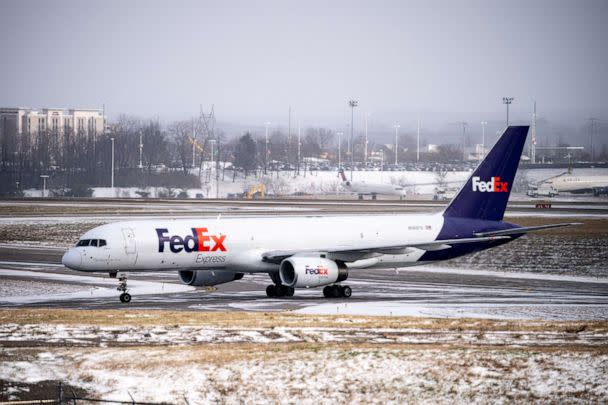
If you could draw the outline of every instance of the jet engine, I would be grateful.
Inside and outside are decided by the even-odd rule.
[[[188,271],[184,270],[178,272],[181,281],[185,284],[195,286],[212,286],[238,280],[243,278],[244,274],[230,271],[219,270],[206,270]]]
[[[299,288],[319,287],[346,280],[348,276],[348,270],[345,265],[328,259],[317,257],[292,256],[283,260],[280,265],[279,274],[282,284],[288,287]]]

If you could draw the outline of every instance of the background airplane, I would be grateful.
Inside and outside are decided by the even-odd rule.
[[[541,195],[552,197],[560,193],[565,192],[577,194],[586,193],[592,193],[596,196],[603,194],[608,194],[608,176],[594,175],[580,176],[573,173],[571,169],[569,171],[542,181],[537,185],[530,188],[528,194],[534,197]]]

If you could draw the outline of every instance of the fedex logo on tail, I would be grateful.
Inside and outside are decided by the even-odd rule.
[[[219,251],[223,252],[227,251],[224,242],[226,238],[226,235],[210,235],[207,228],[204,227],[200,228],[191,228],[193,234],[182,237],[178,235],[166,236],[169,232],[167,228],[156,228],[158,238],[159,246],[158,250],[160,253],[164,252],[165,244],[169,243],[169,249],[174,253],[178,253],[182,251],[189,252],[212,252]]]
[[[472,190],[482,192],[508,192],[508,182],[503,182],[500,177],[493,177],[488,181],[481,181],[480,177],[474,176],[472,179]]]

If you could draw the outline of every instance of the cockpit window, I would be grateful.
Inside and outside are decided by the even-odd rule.
[[[99,247],[106,246],[107,244],[106,240],[100,239],[99,240],[95,239],[82,239],[77,242],[76,246],[79,247],[84,247],[88,246]]]

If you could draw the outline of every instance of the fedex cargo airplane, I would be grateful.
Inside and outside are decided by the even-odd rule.
[[[114,277],[120,273],[119,289],[122,303],[132,300],[127,285],[126,272],[176,271],[183,283],[195,286],[212,286],[241,279],[245,273],[267,273],[272,282],[265,290],[269,297],[293,296],[295,288],[323,287],[324,297],[351,297],[351,287],[343,284],[351,271],[364,271],[368,268],[392,268],[429,263],[449,259],[505,244],[531,231],[571,225],[567,223],[528,227],[524,227],[502,221],[528,130],[528,126],[509,126],[443,213],[429,214],[290,217],[286,216],[249,218],[160,219],[110,223],[88,231],[63,256],[62,263],[70,269],[86,272],[107,272]]]

